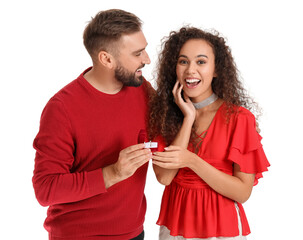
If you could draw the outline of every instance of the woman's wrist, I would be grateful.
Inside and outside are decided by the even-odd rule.
[[[198,165],[202,163],[200,162],[203,161],[197,154],[193,153],[192,152],[192,156],[189,158],[188,165],[187,167],[191,169],[192,171],[196,172],[199,167]]]
[[[193,116],[185,116],[183,119],[183,124],[188,124],[193,125],[194,121],[195,121],[195,117]]]

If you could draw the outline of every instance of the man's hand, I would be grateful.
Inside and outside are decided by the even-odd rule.
[[[138,168],[139,168],[150,160],[152,156],[151,149],[144,149],[144,144],[137,144],[124,149],[120,151],[119,157],[117,162],[113,164],[103,168],[103,175],[106,189],[113,185],[132,176]]]

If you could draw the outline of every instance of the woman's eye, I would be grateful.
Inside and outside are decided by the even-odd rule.
[[[185,60],[179,60],[179,64],[186,64],[188,62]]]
[[[201,60],[200,59],[197,63],[200,65],[201,64],[205,64],[205,61]]]

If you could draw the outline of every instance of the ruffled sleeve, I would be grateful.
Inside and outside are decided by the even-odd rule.
[[[270,165],[264,152],[261,142],[262,137],[258,133],[256,130],[256,123],[254,115],[251,112],[241,107],[234,121],[234,131],[232,137],[230,148],[228,156],[228,160],[238,164],[241,171],[247,173],[256,174],[255,177],[254,185],[258,184],[258,179],[262,177],[262,172],[267,171]]]

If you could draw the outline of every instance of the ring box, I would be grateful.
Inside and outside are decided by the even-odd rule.
[[[154,152],[158,150],[158,142],[153,142],[149,141],[151,142],[144,142],[145,147],[143,148],[150,148],[152,152]]]
[[[144,148],[150,148],[152,152],[154,152],[158,150],[158,142],[153,142],[149,141],[148,143],[148,139],[146,131],[142,129],[142,131],[141,129],[138,135],[138,143],[144,143]]]

